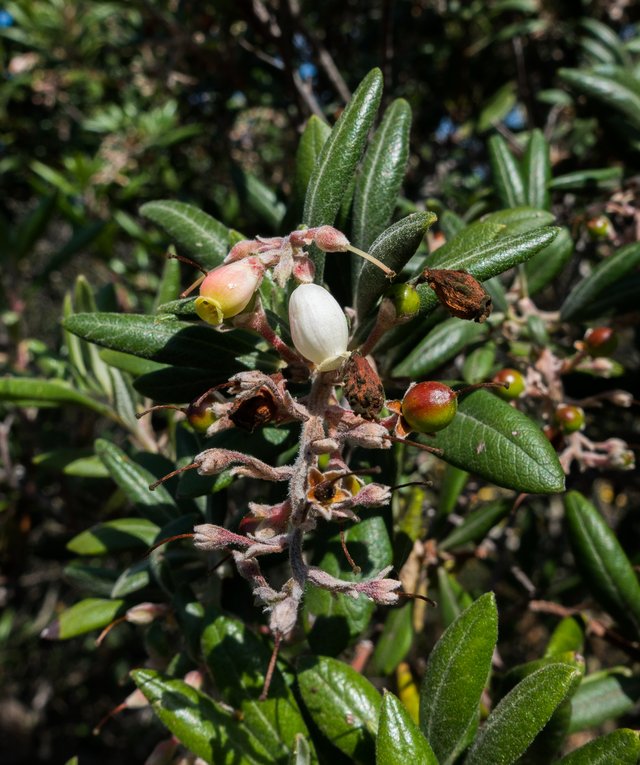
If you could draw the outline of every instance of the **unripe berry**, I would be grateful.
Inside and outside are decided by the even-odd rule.
[[[612,329],[608,327],[598,327],[587,330],[584,339],[585,347],[590,356],[595,358],[611,356],[617,348],[618,340],[617,333]]]
[[[198,432],[204,433],[216,421],[216,417],[211,408],[213,400],[209,395],[199,398],[189,404],[186,412],[187,418],[192,427]]]
[[[420,306],[420,297],[416,288],[409,284],[397,284],[389,287],[385,293],[385,298],[389,299],[393,304],[398,319],[409,319],[414,317],[418,313]]]
[[[607,216],[603,215],[599,215],[590,219],[586,222],[586,227],[588,232],[592,239],[598,240],[607,238],[612,232],[612,227],[611,222]]]
[[[411,428],[417,432],[428,433],[434,433],[449,425],[457,412],[457,394],[449,387],[439,382],[429,381],[419,383],[409,388],[402,401],[402,415]]]
[[[565,434],[573,433],[582,429],[585,423],[585,417],[583,409],[576,406],[563,404],[558,406],[555,413],[555,418],[557,423]]]
[[[523,376],[518,370],[510,368],[506,368],[499,371],[493,378],[493,382],[503,384],[508,383],[509,387],[499,387],[495,388],[495,392],[504,400],[514,400],[520,397],[525,390],[526,386],[525,380]]]

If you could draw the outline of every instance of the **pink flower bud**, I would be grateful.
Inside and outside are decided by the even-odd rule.
[[[199,317],[208,323],[214,325],[219,325],[226,319],[233,317],[240,313],[246,308],[260,284],[264,273],[264,267],[257,258],[250,257],[242,260],[221,265],[208,273],[200,288],[200,295],[195,302],[196,311]]]
[[[337,252],[346,251],[349,247],[349,241],[343,233],[331,226],[326,225],[316,228],[314,236],[314,241],[318,248],[325,252]]]

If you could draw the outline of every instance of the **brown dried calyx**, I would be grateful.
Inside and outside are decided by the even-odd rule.
[[[425,268],[421,275],[420,280],[425,281],[434,291],[439,300],[452,315],[462,319],[475,321],[481,323],[485,321],[490,314],[492,309],[491,297],[481,284],[470,274],[464,270],[433,269]]]
[[[356,351],[351,355],[344,368],[344,376],[342,385],[344,394],[355,413],[367,419],[375,420],[384,405],[385,401],[385,392],[378,375],[366,358]]]
[[[272,392],[266,386],[259,389],[253,396],[236,401],[229,411],[228,416],[236,427],[252,432],[257,428],[267,424],[276,418],[279,407]]]

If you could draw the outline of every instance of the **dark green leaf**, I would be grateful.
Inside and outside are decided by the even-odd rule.
[[[108,416],[112,411],[103,403],[73,389],[63,382],[44,380],[32,378],[5,377],[0,379],[0,400],[8,401],[23,405],[36,406],[55,406],[67,404],[79,405]]]
[[[612,190],[619,187],[622,179],[624,170],[621,166],[615,167],[581,170],[558,176],[552,179],[549,184],[550,189],[559,191],[570,190],[584,190],[593,191],[599,189],[605,189]]]
[[[415,380],[427,376],[453,358],[469,345],[478,341],[486,336],[489,330],[486,325],[460,319],[454,317],[440,323],[428,333],[403,361],[396,365],[392,371],[393,377],[408,377]]]
[[[453,245],[459,237],[451,241],[452,246],[444,252],[446,245],[438,249],[429,259],[427,264],[429,268],[463,269],[469,271],[478,281],[485,281],[517,265],[526,261],[552,242],[560,229],[549,227],[542,227],[523,234],[495,239],[488,241],[480,239],[477,245],[461,253],[457,247],[453,251]],[[418,289],[421,299],[421,313],[430,312],[438,303],[435,293],[426,285],[419,285]],[[477,224],[484,226],[497,226],[497,224]]]
[[[521,206],[497,211],[483,216],[480,220],[485,223],[500,224],[505,227],[500,235],[503,236],[514,235],[528,232],[541,227],[549,225],[554,221],[555,217],[551,212],[526,206]]]
[[[567,664],[552,664],[541,668],[526,677],[508,694],[501,701],[492,712],[477,737],[465,761],[465,765],[486,765],[490,763],[513,764],[524,753],[567,695],[579,671]]]
[[[546,437],[535,423],[519,411],[486,390],[481,390],[461,397],[457,413],[451,424],[428,440],[428,444],[443,449],[443,459],[460,468],[479,475],[501,486],[529,493],[556,493],[564,490],[564,474],[556,453]]]
[[[133,593],[141,590],[148,586],[152,582],[151,565],[150,560],[145,559],[135,563],[124,570],[114,583],[110,595],[113,598],[124,598]]]
[[[568,228],[563,227],[559,229],[557,237],[546,247],[532,257],[525,265],[525,272],[527,279],[528,290],[531,295],[535,294],[553,281],[562,270],[574,252],[574,243]]]
[[[404,660],[410,649],[413,641],[413,633],[412,618],[413,608],[410,602],[400,608],[396,608],[388,611],[383,630],[377,642],[371,661],[371,670],[373,674],[386,676],[392,673],[400,662]]]
[[[413,763],[423,765],[438,765],[438,761],[429,744],[417,725],[413,721],[404,706],[394,694],[385,691],[381,707],[379,724],[376,742],[376,765],[396,765],[400,763]]]
[[[146,203],[140,209],[140,214],[153,222],[167,234],[180,250],[184,250],[199,263],[206,268],[211,269],[220,264],[229,251],[229,229],[218,221],[193,205],[171,200],[160,200]]]
[[[178,298],[181,288],[181,264],[177,259],[171,258],[167,258],[163,270],[159,286],[154,302],[154,311],[159,306],[165,304]]]
[[[357,599],[341,594],[335,594],[310,585],[306,592],[304,604],[304,617],[306,622],[312,625],[308,634],[308,639],[313,649],[324,654],[338,654],[354,638],[358,636],[367,626],[375,607],[373,602],[362,596]],[[339,534],[333,534],[321,548],[323,554],[318,564],[321,569],[332,575],[348,581],[361,581],[372,577],[392,562],[392,549],[384,520],[379,516],[370,516],[348,529],[345,533],[347,546],[354,560],[362,569],[361,574],[354,574],[346,561],[341,547]]]
[[[640,732],[627,729],[620,729],[595,739],[557,761],[557,765],[613,765],[637,765],[640,755]]]
[[[481,133],[485,132],[504,118],[514,106],[517,100],[515,83],[511,81],[500,87],[498,91],[493,94],[486,105],[484,105],[479,115],[477,125],[477,130]]]
[[[636,633],[640,623],[640,586],[633,568],[615,535],[594,506],[579,493],[573,490],[565,498],[566,516],[570,541],[578,569],[591,594],[623,625]]]
[[[63,574],[64,580],[69,582],[77,589],[84,593],[94,596],[109,598],[115,581],[117,578],[117,572],[112,569],[90,565],[79,559],[74,559],[64,567]]]
[[[157,306],[157,313],[162,314],[171,314],[177,317],[190,318],[196,318],[197,314],[195,308],[195,302],[198,296],[191,296],[193,297],[180,298]]]
[[[159,528],[154,522],[141,518],[120,518],[95,525],[89,529],[77,535],[67,543],[67,549],[79,555],[99,555],[139,547],[149,547],[156,538]]]
[[[507,145],[506,141],[500,135],[493,135],[488,142],[489,154],[497,195],[503,207],[518,207],[528,203],[522,171]]]
[[[636,242],[625,246],[618,250],[595,267],[591,274],[577,284],[570,293],[561,308],[561,319],[565,321],[579,319],[590,316],[590,306],[598,298],[611,289],[613,285],[622,280],[637,269],[640,265],[640,243]]]
[[[583,617],[572,616],[563,618],[555,628],[548,642],[545,654],[546,657],[552,657],[560,653],[571,651],[578,653],[582,653],[584,649],[584,632],[585,622]]]
[[[368,133],[373,123],[380,102],[382,90],[382,75],[379,69],[373,69],[362,81],[328,137],[317,160],[307,188],[303,217],[303,222],[310,227],[334,223],[344,195],[352,179],[366,142]],[[321,282],[324,268],[324,255],[316,249],[313,254],[316,265],[316,280]]]
[[[166,522],[178,513],[178,509],[172,497],[163,485],[158,486],[154,491],[149,490],[149,485],[157,480],[156,476],[131,459],[124,451],[114,444],[104,439],[98,439],[95,443],[96,453],[108,469],[113,479],[126,495],[128,499],[139,507],[147,510],[153,521]]]
[[[379,693],[370,682],[349,666],[335,659],[324,657],[314,658],[310,657],[301,661],[298,682],[303,701],[313,721],[324,735],[341,751],[356,762],[369,763],[373,761],[374,751],[374,740],[378,727],[378,719],[381,700]]]
[[[223,708],[207,695],[179,680],[150,669],[138,669],[131,672],[131,676],[148,701],[161,721],[191,752],[209,763],[220,765],[236,765],[240,762],[247,765],[263,765],[267,762],[278,762],[285,763],[286,759],[273,760],[269,751],[265,750],[250,728],[231,711]]]
[[[271,652],[262,640],[256,636],[240,621],[219,614],[204,630],[202,636],[202,650],[217,687],[225,701],[241,711],[244,723],[261,742],[264,748],[269,751],[273,762],[281,761],[295,745],[296,735],[300,733],[309,738],[307,729],[291,689],[287,686],[278,670],[274,672],[268,698],[264,701],[259,701]],[[312,749],[312,761],[316,760]]]
[[[144,396],[151,398],[156,404],[181,403],[189,403],[198,398],[211,388],[213,384],[226,379],[226,376],[220,376],[208,370],[178,366],[168,366],[140,376],[134,381],[133,386],[137,392]]]
[[[470,385],[486,381],[494,366],[495,362],[497,346],[493,341],[489,341],[467,354],[463,365],[462,376],[465,382]]]
[[[549,209],[550,201],[548,186],[551,176],[551,171],[549,153],[549,147],[542,132],[538,129],[534,129],[531,133],[523,159],[523,172],[526,185],[526,196],[528,204],[535,208],[544,210]]]
[[[461,613],[473,603],[473,600],[469,594],[464,591],[454,576],[445,570],[443,566],[439,566],[437,570],[438,586],[438,606],[440,611],[442,622],[445,628],[452,624],[461,614]]]
[[[294,202],[298,210],[302,211],[307,188],[317,159],[327,139],[331,133],[331,129],[329,125],[313,114],[309,119],[300,138],[296,155],[296,164],[293,191]]]
[[[221,334],[210,327],[177,321],[172,318],[159,318],[144,315],[109,313],[86,313],[71,316],[63,323],[66,329],[93,343],[115,350],[163,363],[213,370],[220,372],[212,380],[212,384],[241,369],[236,357],[255,352],[255,338],[248,333],[240,330]]]
[[[572,733],[600,726],[605,722],[619,717],[630,712],[640,702],[640,677],[622,674],[616,670],[611,670],[588,676],[583,680],[571,701],[572,711],[569,732]]]
[[[387,229],[374,241],[369,250],[370,254],[378,259],[398,274],[414,254],[427,231],[436,220],[436,215],[428,211],[411,214],[397,222]],[[380,268],[369,262],[365,262],[360,271],[355,292],[355,304],[359,317],[364,317],[375,304],[380,296],[389,285],[387,277]]]
[[[420,726],[438,759],[442,765],[452,763],[468,744],[478,722],[480,698],[488,679],[491,666],[491,660],[497,639],[497,612],[493,593],[487,593],[465,610],[455,622],[448,627],[430,654],[420,693]]]
[[[447,463],[445,467],[444,474],[441,483],[438,507],[438,516],[444,516],[448,515],[453,511],[462,492],[469,478],[469,474],[467,472]]]
[[[124,600],[116,600],[97,598],[88,598],[77,603],[65,610],[49,625],[42,631],[41,638],[55,640],[65,640],[95,630],[103,628],[114,620],[121,612],[124,604]]]
[[[134,377],[149,373],[164,368],[161,364],[126,353],[113,350],[103,349],[99,351],[100,358],[109,366],[113,367],[133,376]],[[70,337],[75,337],[71,334]]]
[[[488,534],[490,530],[508,515],[512,503],[502,500],[497,500],[484,505],[470,513],[459,526],[454,529],[438,546],[440,550],[448,550],[465,545],[471,542],[478,543]]]
[[[398,194],[403,181],[409,150],[409,138],[411,122],[411,108],[405,99],[395,99],[387,109],[366,153],[356,184],[353,204],[352,243],[359,248],[367,250],[371,244],[386,228],[396,207]]]
[[[635,128],[640,128],[640,93],[634,88],[620,82],[610,76],[600,74],[595,71],[578,70],[561,68],[557,71],[561,79],[571,87],[581,93],[597,100],[606,106],[621,112]]]

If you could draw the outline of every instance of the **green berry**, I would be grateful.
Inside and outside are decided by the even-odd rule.
[[[411,428],[417,432],[428,433],[434,433],[449,425],[457,412],[457,394],[450,387],[438,382],[429,381],[416,384],[409,389],[402,400],[402,415]]]
[[[211,408],[213,401],[212,397],[208,395],[195,400],[189,405],[186,412],[188,421],[197,432],[204,433],[217,420]]]
[[[583,409],[576,406],[563,404],[557,407],[555,414],[556,422],[565,434],[573,433],[582,429],[585,423],[585,417]]]
[[[493,382],[501,384],[508,383],[508,387],[498,387],[494,389],[499,396],[505,400],[514,400],[518,398],[524,393],[526,386],[525,380],[523,376],[518,370],[510,368],[506,368],[499,371],[493,378]]]
[[[587,351],[591,357],[608,357],[612,355],[617,348],[618,340],[617,332],[609,327],[597,327],[587,330],[584,339],[585,346]]]
[[[407,319],[412,318],[418,313],[420,306],[420,297],[415,287],[408,284],[398,284],[390,286],[384,296],[392,301],[398,319]]]

